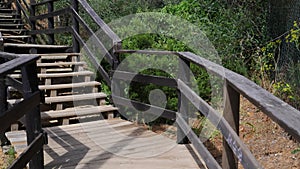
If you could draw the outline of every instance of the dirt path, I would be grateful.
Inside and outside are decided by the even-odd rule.
[[[300,169],[300,144],[293,140],[282,128],[261,112],[253,105],[243,98],[241,100],[241,119],[240,136],[244,141],[251,151],[262,165],[264,168],[268,168],[272,169],[276,168],[285,169]]]

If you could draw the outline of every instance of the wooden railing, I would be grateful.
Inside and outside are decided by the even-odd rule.
[[[73,52],[79,52],[79,48],[83,48],[86,52],[90,61],[97,69],[105,82],[112,88],[112,76],[120,80],[129,80],[149,84],[153,84],[175,88],[179,91],[179,99],[178,112],[132,100],[118,96],[112,95],[113,100],[118,105],[139,107],[142,108],[151,108],[153,114],[160,112],[164,112],[159,116],[172,120],[176,120],[178,127],[177,137],[185,139],[178,139],[177,143],[188,143],[188,140],[192,143],[198,153],[204,160],[209,168],[221,168],[220,166],[195,133],[191,130],[186,118],[187,109],[185,108],[187,104],[193,104],[203,116],[205,116],[212,122],[218,118],[219,122],[215,124],[217,129],[223,134],[223,151],[222,168],[236,168],[238,159],[245,169],[262,168],[262,167],[239,137],[239,120],[240,94],[246,98],[260,109],[296,139],[300,143],[300,112],[276,97],[253,82],[246,78],[223,67],[194,54],[189,52],[154,51],[136,50],[121,50],[121,40],[103,21],[85,0],[71,0],[70,6],[63,9],[52,11],[55,0],[45,0],[37,3],[31,2],[31,14],[30,19],[33,24],[38,20],[45,19],[49,19],[48,27],[43,30],[34,30],[34,26],[30,33],[34,35],[43,34],[48,34],[51,39],[55,33],[71,32],[73,39]],[[190,88],[188,84],[187,74],[175,79],[156,76],[139,74],[137,75],[130,72],[121,72],[116,69],[121,61],[118,56],[121,54],[129,54],[134,53],[149,55],[171,55],[177,58],[187,65],[193,64],[210,72],[224,80],[224,91],[225,108],[223,114],[214,109]],[[86,34],[96,39],[97,45],[105,54],[105,59],[110,65],[112,70],[106,71],[100,62],[86,43],[82,35],[82,30]],[[96,24],[110,39],[112,43],[112,48],[107,49],[103,43],[103,40],[96,36],[94,31],[88,25],[80,15],[79,12],[84,12],[90,16]],[[71,13],[72,21],[72,25],[58,28],[53,27],[52,21],[55,16],[61,15]],[[42,5],[48,5],[48,13],[36,16],[35,13],[35,8]],[[86,11],[79,11],[79,7]],[[180,69],[181,65],[179,65],[180,71],[185,71]]]
[[[17,158],[12,164],[9,168],[12,169],[18,169],[23,168],[29,163],[30,168],[39,169],[43,168],[43,145],[47,142],[47,138],[46,133],[44,133],[41,127],[40,110],[39,106],[41,101],[44,99],[41,93],[38,88],[38,83],[36,62],[39,57],[32,55],[17,55],[1,52],[0,53],[0,58],[1,62],[0,67],[0,134],[2,140],[4,140],[4,135],[5,131],[9,128],[11,124],[17,121],[25,115],[25,123],[27,138],[27,142],[28,146]],[[8,109],[7,96],[7,86],[13,87],[20,92],[23,96],[23,100],[12,107]],[[21,81],[15,79],[8,76],[7,75],[14,72],[16,70],[21,70],[22,77]]]

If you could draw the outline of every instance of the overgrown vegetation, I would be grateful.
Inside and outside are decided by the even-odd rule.
[[[15,155],[16,153],[13,147],[10,147],[8,151],[4,154],[1,154],[0,159],[1,157],[1,161],[2,160],[0,164],[1,164],[0,167],[1,169],[5,169],[9,167],[12,164],[16,157]]]
[[[146,12],[157,12],[174,15],[183,19],[195,25],[201,29],[212,43],[216,49],[222,61],[222,65],[227,68],[246,76],[299,109],[299,80],[300,82],[299,72],[300,62],[292,62],[284,67],[278,68],[278,62],[279,58],[278,53],[282,41],[295,44],[299,51],[299,23],[295,22],[294,27],[291,31],[283,36],[285,38],[277,38],[273,40],[268,37],[267,28],[267,15],[268,5],[266,1],[260,0],[239,0],[229,5],[226,1],[204,0],[134,0],[125,1],[119,0],[110,1],[108,0],[88,0],[95,10],[104,21],[108,23],[122,17],[132,14]],[[140,34],[123,39],[123,48],[128,49],[154,49],[178,51],[194,51],[185,44],[172,37],[164,36],[162,32],[157,34]],[[190,67],[195,75],[200,95],[206,100],[210,102],[211,98],[212,85],[209,81],[207,72],[193,65]],[[148,97],[150,90],[158,86],[151,85],[145,86],[133,82],[129,90],[131,98],[148,103]],[[177,106],[176,91],[164,87],[160,88],[167,93],[168,99],[167,107],[176,111]],[[99,28],[92,21],[82,10],[81,15],[94,31]],[[146,70],[142,73],[161,75],[158,70]],[[63,41],[71,42],[70,39],[63,39]],[[132,67],[139,63],[132,62]],[[165,76],[171,76],[168,74],[162,74]]]

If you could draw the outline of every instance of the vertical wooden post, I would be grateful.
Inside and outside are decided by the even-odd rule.
[[[5,78],[4,76],[0,76],[0,115],[3,115],[7,109],[7,90],[5,82]],[[8,142],[7,138],[6,138],[4,133],[0,133],[0,145],[4,145],[8,143]]]
[[[184,82],[189,85],[190,81],[190,72],[189,66],[190,68],[190,63],[182,58],[179,58],[179,65],[178,78],[182,80]],[[184,120],[188,123],[189,118],[188,115],[189,111],[188,106],[188,100],[179,90],[178,93],[178,113],[180,113]],[[180,144],[188,144],[189,141],[186,135],[185,134],[177,124],[177,143]]]
[[[224,88],[225,104],[225,108],[223,114],[224,117],[236,133],[239,135],[239,118],[240,98],[240,94],[234,89],[229,85],[226,82]],[[237,169],[238,167],[238,162],[233,152],[227,143],[224,137],[223,136],[223,141],[222,168],[227,169]]]
[[[49,19],[48,17],[48,29],[53,29],[54,27],[54,17],[50,17]],[[49,1],[47,5],[48,10],[48,14],[49,13],[54,11],[54,5],[53,1]],[[54,36],[54,34],[50,34],[48,35],[49,39],[49,44],[53,45],[55,41]]]
[[[114,60],[113,62],[113,66],[112,69],[115,70],[116,70],[120,61],[119,53],[115,52],[122,49],[122,42],[120,41],[118,42],[113,42],[113,48],[111,54]]]
[[[31,4],[35,4],[37,2],[34,0],[30,0],[30,6],[29,13],[30,11],[30,17],[34,17],[35,15],[35,6],[31,5]],[[31,21],[32,30],[36,30],[36,21]],[[35,43],[36,41],[36,37],[37,36],[33,35],[31,37],[31,43]]]
[[[73,35],[73,52],[79,53],[80,51],[80,45],[76,38],[75,39],[75,35]],[[72,15],[72,21],[73,25],[72,26],[74,30],[78,33],[79,33],[79,23],[74,15],[73,17]],[[78,0],[71,0],[71,4],[75,11],[77,11],[79,14],[78,10],[79,10],[78,4]]]
[[[0,51],[4,51],[4,40],[0,31]]]
[[[37,68],[35,61],[34,62],[27,65],[21,68],[22,75],[23,91],[23,95],[24,99],[26,99],[30,97],[34,92],[39,91],[38,87]],[[41,122],[40,107],[38,104],[34,109],[27,113],[26,114],[26,126],[27,142],[28,146],[41,132],[42,134]],[[44,164],[43,149],[41,149],[32,159],[29,164],[30,168],[31,169],[42,169],[44,168]]]

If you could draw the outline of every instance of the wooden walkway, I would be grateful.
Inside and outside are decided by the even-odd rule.
[[[205,168],[201,165],[201,161],[190,145],[178,145],[174,140],[137,126],[130,122],[119,119],[113,119],[109,120],[101,120],[81,123],[63,126],[57,126],[43,129],[48,133],[48,145],[44,145],[45,168],[58,169],[58,168],[69,169],[112,169],[116,168],[129,169],[188,169]],[[12,132],[15,136],[8,134],[10,138],[15,137],[21,137],[25,139],[25,132],[21,134],[17,132]]]

